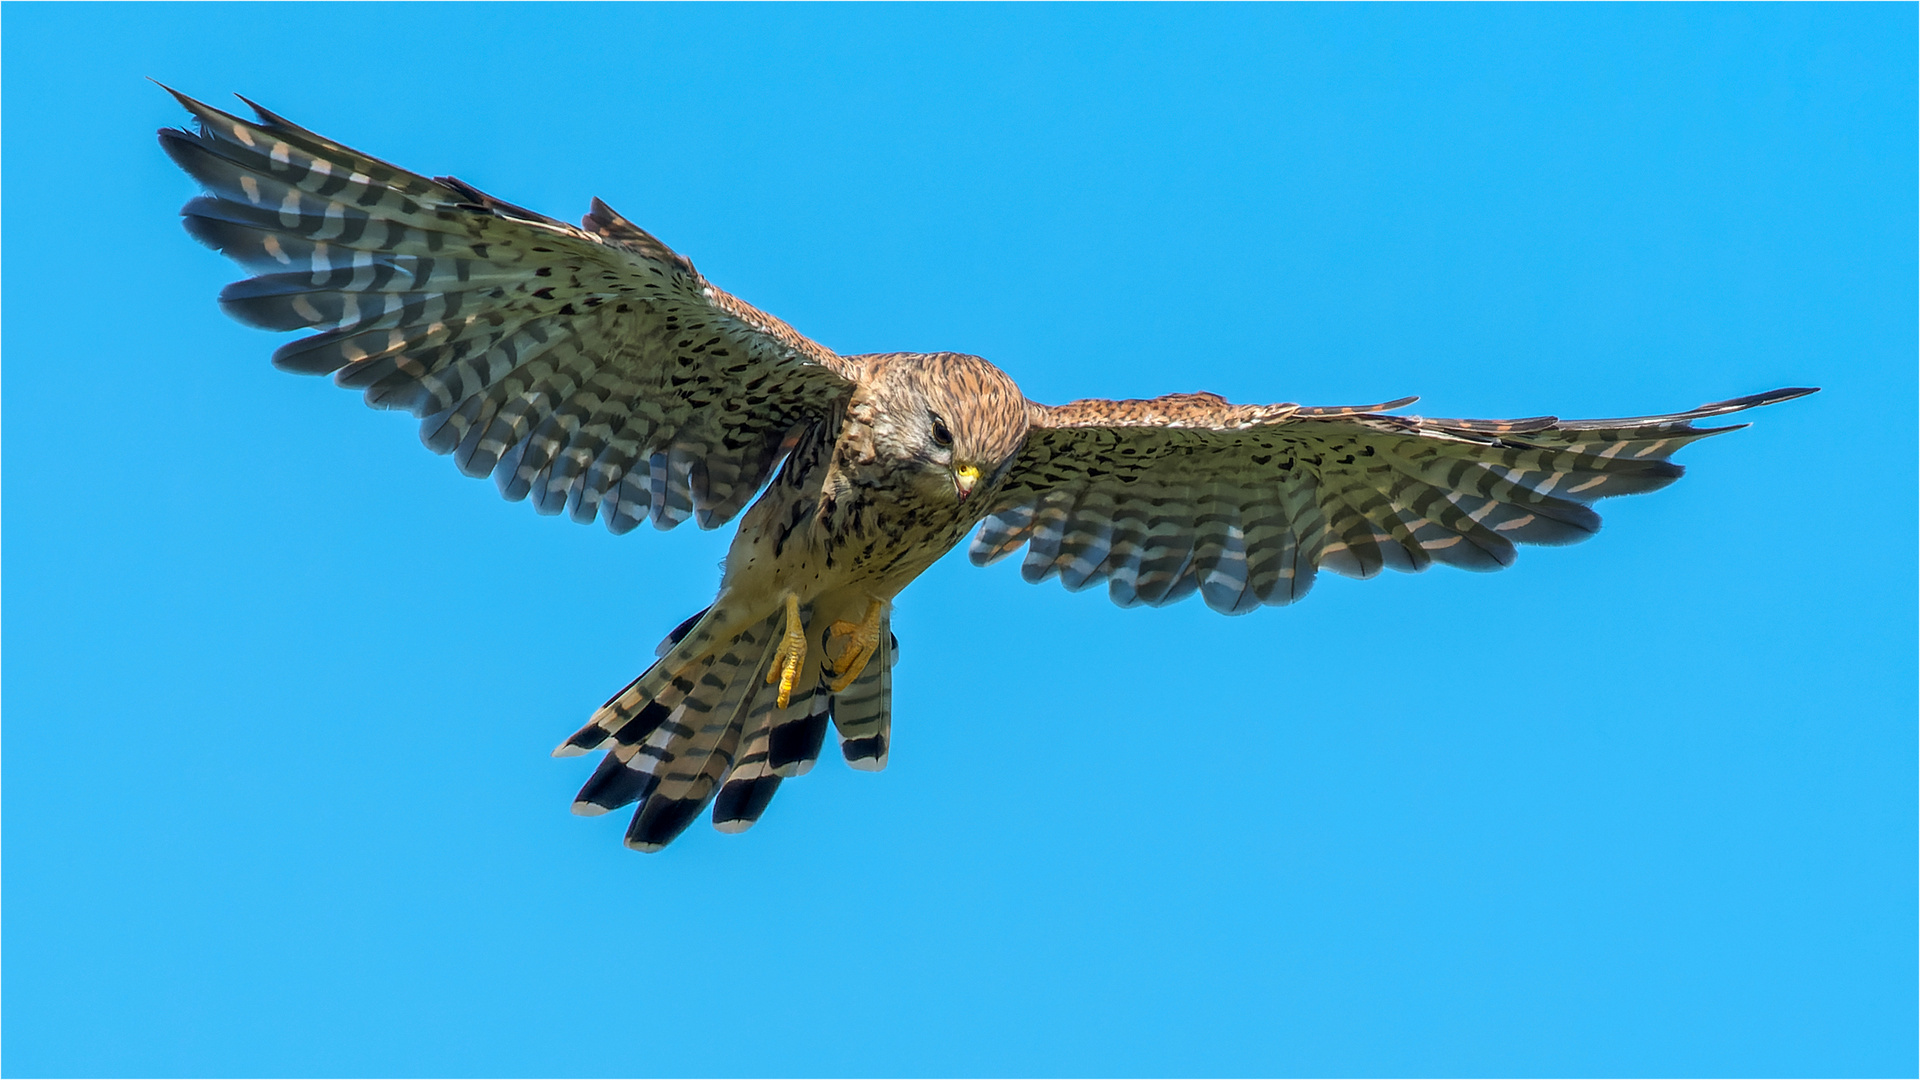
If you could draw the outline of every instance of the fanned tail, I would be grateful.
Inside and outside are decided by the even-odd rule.
[[[784,612],[754,623],[715,647],[720,617],[711,608],[683,622],[660,644],[657,662],[598,710],[592,720],[554,751],[556,756],[572,756],[602,748],[608,753],[575,798],[573,812],[590,817],[638,803],[626,835],[627,847],[656,852],[681,833],[711,800],[715,828],[730,833],[744,831],[760,819],[783,778],[804,774],[817,761],[829,722],[837,728],[842,751],[853,768],[876,771],[886,764],[890,723],[890,673],[898,643],[883,623],[885,645],[848,689],[835,695],[821,666],[825,644],[809,650],[807,665],[785,709],[766,679],[784,627]]]

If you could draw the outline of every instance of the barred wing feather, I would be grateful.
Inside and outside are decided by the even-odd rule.
[[[1812,389],[1790,388],[1711,404],[1668,416],[1568,422],[1552,417],[1499,421],[1426,419],[1385,413],[1414,399],[1363,407],[1235,406],[1210,393],[1130,401],[1086,400],[1056,408],[1029,403],[1031,431],[993,510],[971,544],[972,561],[982,566],[1027,546],[1022,575],[1031,583],[1057,576],[1071,590],[1106,582],[1112,599],[1123,606],[1170,603],[1198,591],[1210,607],[1230,614],[1295,601],[1307,593],[1319,568],[1364,579],[1386,568],[1415,573],[1437,562],[1473,570],[1496,570],[1513,562],[1516,544],[1566,544],[1592,536],[1600,521],[1588,504],[1599,498],[1654,490],[1676,480],[1684,470],[1666,459],[1683,445],[1734,427],[1694,427],[1693,421],[1803,396]]]
[[[492,475],[506,497],[622,532],[647,519],[666,529],[691,516],[709,529],[731,519],[767,480],[799,427],[836,409],[851,390],[850,370],[837,355],[708,283],[688,261],[596,200],[581,229],[501,201],[453,178],[427,179],[332,142],[255,105],[258,120],[246,121],[175,93],[198,122],[196,130],[164,129],[159,137],[168,154],[208,191],[182,208],[187,231],[256,274],[221,293],[222,307],[243,322],[273,330],[318,330],[277,350],[275,365],[363,390],[369,406],[405,410],[422,419],[422,441],[473,476]]]

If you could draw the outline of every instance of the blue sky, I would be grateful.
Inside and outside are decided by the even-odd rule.
[[[1911,5],[1748,7],[9,7],[4,17],[4,1057],[10,1075],[457,1074],[1912,1074],[1915,1070],[1915,10]],[[276,338],[225,320],[213,296],[237,271],[182,233],[175,210],[193,191],[151,138],[184,117],[147,75],[216,102],[234,90],[371,153],[570,219],[596,194],[688,255],[714,280],[838,350],[956,349],[992,358],[1039,401],[1208,389],[1238,400],[1347,404],[1417,393],[1434,416],[1638,415],[1794,383],[1826,387],[1681,454],[1691,476],[1663,493],[1603,504],[1604,533],[1574,549],[1530,549],[1505,573],[1325,578],[1303,604],[1229,620],[1198,604],[1131,612],[950,556],[901,597],[893,764],[875,777],[824,760],[742,837],[698,826],[658,857],[623,850],[620,818],[574,819],[566,805],[593,763],[546,756],[714,588],[726,533],[608,534],[536,516],[419,448],[413,422],[267,365]]]

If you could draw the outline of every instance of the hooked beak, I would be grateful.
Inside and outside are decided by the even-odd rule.
[[[954,479],[959,499],[962,503],[967,499],[981,478],[981,474],[978,468],[972,465],[957,466],[953,471]]]

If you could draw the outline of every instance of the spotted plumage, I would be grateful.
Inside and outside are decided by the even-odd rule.
[[[1363,408],[1241,407],[1207,393],[1125,402],[1083,401],[1056,408],[1030,405],[1032,431],[999,501],[971,546],[972,559],[982,566],[1027,546],[1021,573],[1031,583],[1055,577],[1074,590],[1105,582],[1114,601],[1124,606],[1164,604],[1199,591],[1209,607],[1232,614],[1304,597],[1320,568],[1363,579],[1385,568],[1419,572],[1435,561],[1472,570],[1494,570],[1513,563],[1515,543],[1568,544],[1594,534],[1600,518],[1586,505],[1601,497],[1656,490],[1683,473],[1668,457],[1685,444],[1732,428],[1695,428],[1690,422],[1801,396],[1806,389],[1787,389],[1721,402],[1679,414],[1622,420],[1562,421],[1550,416],[1508,421],[1464,421],[1388,415],[1378,410],[1411,404],[1411,399]]]
[[[1608,421],[1459,421],[1390,414],[1414,399],[1364,407],[1237,406],[1209,393],[1038,406],[987,360],[953,353],[841,356],[713,286],[684,258],[595,199],[580,228],[504,202],[455,179],[418,176],[323,138],[258,107],[249,122],[176,94],[198,125],[160,133],[165,151],[207,191],[182,209],[187,230],[251,272],[220,296],[229,315],[263,329],[318,331],[278,348],[275,365],[362,390],[369,406],[411,412],[427,446],[539,511],[624,532],[643,521],[714,528],[740,516],[715,602],[662,641],[655,661],[554,752],[605,754],[573,805],[589,816],[633,805],[626,844],[658,851],[710,805],[716,828],[736,833],[756,823],[783,779],[811,769],[831,727],[854,768],[883,769],[891,749],[892,599],[978,524],[971,555],[984,564],[1024,546],[1023,575],[1080,589],[1104,582],[1120,605],[1169,603],[1198,591],[1209,606],[1232,614],[1300,599],[1321,567],[1355,577],[1445,564],[1492,570],[1512,563],[1516,543],[1572,543],[1596,531],[1595,498],[1652,490],[1680,476],[1669,455],[1691,441],[1729,429],[1691,422],[1812,392],[1779,390],[1664,416]]]

